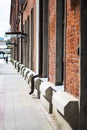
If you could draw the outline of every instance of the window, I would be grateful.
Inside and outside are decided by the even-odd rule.
[[[34,8],[32,8],[31,13],[31,69],[34,70]]]
[[[60,85],[63,84],[64,80],[64,0],[57,0],[56,13],[56,85]]]
[[[48,75],[48,0],[41,0],[40,3],[40,9],[39,13],[40,11],[39,18],[39,39],[40,37],[39,42],[39,60],[40,58],[39,63],[39,72],[42,78],[43,77],[47,77]]]

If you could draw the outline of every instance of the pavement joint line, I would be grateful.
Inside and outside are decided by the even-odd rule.
[[[7,106],[7,110],[9,110],[11,106],[8,107],[8,102],[7,102],[8,100],[10,104],[12,100],[13,105],[13,109],[14,121],[14,130],[18,130],[18,128],[20,129],[23,127],[19,126],[19,125],[16,119],[16,116],[19,116],[14,114],[16,114],[17,106],[15,105],[19,105],[18,106],[20,105],[20,107],[22,106],[22,109],[26,110],[27,109],[23,109],[26,107],[22,105],[25,103],[21,102],[21,101],[25,101],[25,98],[27,98],[27,95],[25,95],[25,93],[27,94],[27,89],[29,90],[29,88],[24,89],[25,88],[21,87],[21,93],[19,93],[20,87],[20,85],[24,86],[23,85],[24,85],[28,86],[24,79],[23,79],[22,78],[20,73],[16,72],[16,69],[14,68],[12,69],[13,66],[9,66],[7,64],[6,67],[8,66],[8,70],[7,67],[6,69],[6,73],[3,66],[2,69],[3,67],[3,72],[0,73],[0,78],[3,79],[4,79],[1,83],[2,87],[1,88],[0,95],[2,102],[0,102],[1,108],[2,106],[0,113],[1,118],[0,122],[1,120],[4,124],[5,129],[4,127],[4,129],[0,129],[1,130],[6,130],[6,126],[7,128],[7,130],[8,130],[8,126],[10,128],[8,123],[10,122],[4,122],[8,120],[5,120],[6,117],[5,116],[6,113],[5,113],[6,111],[5,110],[6,104]],[[28,106],[28,107],[31,106],[32,106],[32,105],[35,102],[35,104],[37,104],[36,109],[41,111],[40,115],[42,112],[43,114],[42,119],[43,121],[43,115],[45,120],[49,125],[50,127],[49,129],[53,130],[57,130],[56,120],[54,119],[53,114],[49,114],[46,110],[41,102],[41,100],[39,99],[36,98],[38,97],[35,97],[34,93],[31,97],[30,95],[31,98],[27,99],[30,101],[31,105]],[[19,82],[19,86],[17,89],[16,87],[18,86],[14,87],[14,83],[15,82],[10,81],[12,82],[7,81],[11,78],[13,81],[13,77],[16,82],[17,81],[19,81],[18,84]],[[27,130],[29,129],[30,130],[28,127],[28,125],[26,121],[27,126],[27,128],[26,126],[25,130],[28,129]],[[32,111],[32,112],[36,112],[34,108]],[[10,100],[9,101],[10,97],[11,96],[12,96],[12,99]],[[20,97],[20,100],[17,104],[17,102]],[[12,89],[10,86],[10,85],[13,85]],[[22,85],[21,81],[23,80],[23,83]],[[42,123],[41,130],[43,126],[43,125]],[[10,67],[11,69],[11,71],[9,71]],[[7,82],[2,82],[5,80]],[[25,96],[21,98],[20,96]],[[26,100],[25,105],[26,105],[27,101]],[[12,78],[10,77],[8,76],[12,76]],[[15,80],[16,77],[17,79],[18,80]],[[9,91],[10,89],[10,93],[8,93]],[[31,100],[32,97],[33,98],[33,100]],[[38,122],[39,122],[38,120],[37,124],[38,126]],[[12,95],[9,95],[10,94],[12,93]],[[25,114],[24,117],[26,118]],[[25,123],[24,126],[25,128]],[[39,126],[38,128],[40,129]],[[20,75],[20,79],[19,77]],[[21,78],[22,80],[20,80]],[[4,89],[3,87],[4,85]],[[33,103],[32,101],[33,101],[34,101]],[[17,77],[18,75],[18,78]],[[23,95],[20,95],[21,94]],[[24,100],[21,100],[22,99]],[[19,113],[20,115],[20,112]],[[25,113],[26,115],[26,112]]]

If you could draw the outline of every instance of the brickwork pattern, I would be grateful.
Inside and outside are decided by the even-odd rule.
[[[78,2],[74,5],[71,5],[70,0],[67,0],[67,22],[66,37],[66,72],[65,70],[66,76],[66,84],[65,88],[66,86],[66,91],[67,91],[75,95],[76,96],[80,95],[79,94],[80,78],[80,63],[79,63],[80,61],[78,53],[78,48],[80,45],[79,46],[80,38],[80,5],[79,0],[75,1]]]
[[[72,0],[68,0],[66,1],[67,6],[66,13],[66,39],[65,44],[66,42],[65,49],[65,58],[64,60],[65,70],[64,74],[65,73],[64,79],[65,87],[66,91],[71,93],[72,94],[76,95],[74,96],[79,96],[80,77],[80,59],[78,53],[78,49],[80,45],[79,46],[80,38],[80,0],[76,0],[75,2],[70,1]],[[49,0],[48,9],[49,18],[48,19],[48,77],[49,81],[53,83],[54,85],[56,82],[56,46],[56,0]],[[27,0],[27,5],[23,13],[23,25],[24,25],[29,15],[30,25],[31,27],[31,13],[32,7],[34,10],[34,51],[33,49],[34,55],[33,53],[34,59],[33,57],[34,65],[34,70],[32,71],[36,71],[36,0]],[[29,35],[30,37],[28,42],[30,47],[29,46],[29,50],[31,46],[31,30],[30,28]],[[13,22],[16,17],[13,11],[12,13],[14,17],[11,18]],[[12,22],[12,30],[14,26],[14,25]],[[16,6],[18,6],[17,3],[16,1]],[[27,56],[22,57],[25,58],[25,57]],[[15,9],[15,4],[14,7]],[[15,54],[16,56],[16,51]],[[30,51],[29,53],[31,53]],[[17,10],[16,11],[17,13]]]
[[[48,25],[49,31],[48,35],[49,39],[48,44],[49,48],[48,46],[49,50],[49,68],[48,66],[49,71],[48,69],[49,75],[49,81],[55,84],[55,75],[56,67],[55,69],[56,64],[55,60],[56,62],[56,0],[49,0],[49,24]]]

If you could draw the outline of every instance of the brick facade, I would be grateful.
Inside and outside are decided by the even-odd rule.
[[[49,70],[49,81],[55,84],[56,80],[55,82],[55,77],[56,65],[56,61],[55,63],[56,57],[56,0],[49,0],[49,25],[48,23],[49,27],[49,35],[48,33],[49,37],[49,41],[48,43],[49,49],[49,64],[48,62],[49,66],[49,68],[48,66]]]
[[[72,94],[76,96],[79,96],[80,77],[80,60],[78,52],[80,39],[80,5],[79,0],[77,0],[77,4],[76,2],[74,6],[73,3],[69,0],[67,0],[66,7],[66,31],[65,52],[65,60],[64,58],[65,64],[65,72],[64,82],[66,91],[71,93]],[[55,84],[56,82],[55,76],[56,74],[56,42],[56,0],[53,1],[51,0],[49,2],[49,81],[50,81]]]
[[[75,5],[72,4],[71,6],[70,0],[67,0],[67,18],[66,18],[67,20],[66,27],[67,25],[66,30],[66,67],[65,71],[66,77],[65,79],[66,85],[65,87],[67,92],[69,92],[75,95],[76,96],[80,95],[79,94],[80,78],[80,58],[78,54],[78,49],[80,45],[80,4],[79,2],[81,1],[77,0],[77,4]]]
[[[80,59],[78,53],[79,44],[80,40],[80,0],[75,0],[77,1],[73,3],[71,0],[67,0],[66,3],[66,15],[65,13],[66,18],[64,19],[66,24],[64,25],[66,26],[65,35],[66,36],[64,39],[65,46],[64,55],[64,86],[66,91],[76,96],[79,96],[80,77]],[[29,16],[29,38],[27,42],[28,43],[23,43],[22,52],[23,65],[24,64],[30,64],[26,66],[28,66],[31,70],[31,59],[32,57],[33,67],[33,71],[37,72],[36,71],[36,54],[37,56],[36,49],[36,10],[36,0],[27,0],[27,3],[25,8],[23,11],[23,26],[25,26],[25,24]],[[57,59],[56,50],[56,28],[56,1],[58,0],[49,0],[48,3],[48,80],[54,84],[56,85],[56,66]],[[32,54],[30,54],[31,52],[30,48],[32,44],[30,43],[32,42],[31,39],[31,14],[33,8],[34,18],[34,34],[33,43],[34,43],[33,47]],[[14,14],[14,12],[13,10],[11,16],[13,13],[14,19],[12,16],[11,21],[12,29],[16,30],[15,29],[15,27],[13,27],[13,23],[12,23],[16,17]],[[28,54],[26,52],[26,44],[29,44],[29,50]],[[29,56],[29,61],[26,62],[27,58],[26,57]],[[18,8],[18,4],[16,2],[16,7],[17,9]],[[16,14],[17,12],[18,14],[17,10],[16,8]],[[15,5],[12,6],[15,7]],[[19,54],[19,53],[20,52],[16,53]],[[20,27],[20,22],[19,25]],[[25,55],[27,54],[27,56]],[[39,24],[40,26],[40,23]]]

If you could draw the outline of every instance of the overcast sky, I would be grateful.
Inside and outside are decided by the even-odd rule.
[[[0,37],[4,36],[5,32],[9,30],[10,28],[9,22],[10,18],[10,1],[12,0],[0,0]]]

